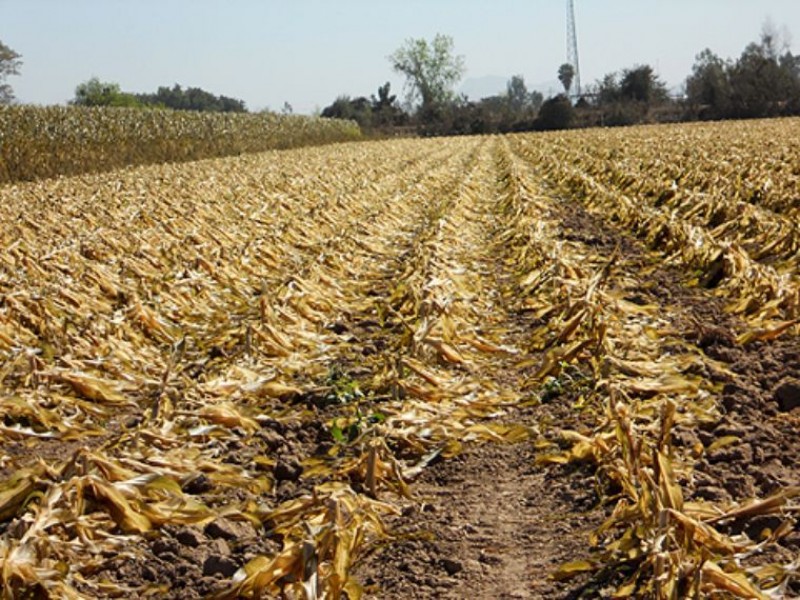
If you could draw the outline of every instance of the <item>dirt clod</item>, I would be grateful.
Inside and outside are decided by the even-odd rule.
[[[441,564],[442,568],[446,571],[448,575],[453,576],[460,572],[464,569],[463,563],[457,560],[446,558],[441,560]]]
[[[238,566],[231,557],[212,555],[207,558],[203,564],[203,574],[206,576],[221,575],[225,577],[231,577],[238,570]]]
[[[295,456],[282,456],[277,462],[274,469],[274,476],[277,481],[297,481],[303,473],[303,467]]]
[[[214,485],[204,474],[200,474],[187,481],[183,486],[183,491],[189,494],[197,495],[205,493],[213,489]]]
[[[209,538],[226,540],[228,541],[248,539],[255,537],[255,530],[249,523],[233,521],[225,518],[218,518],[207,525],[205,529],[205,533]]]
[[[790,412],[800,406],[800,380],[794,378],[783,380],[774,391],[774,397],[781,411],[786,412]]]
[[[178,531],[175,536],[176,540],[184,546],[195,548],[199,546],[205,542],[205,539],[202,533],[198,530],[194,528],[186,528]]]
[[[257,434],[257,437],[264,441],[269,449],[274,451],[284,445],[285,441],[282,435],[273,429],[266,427],[260,430]]]

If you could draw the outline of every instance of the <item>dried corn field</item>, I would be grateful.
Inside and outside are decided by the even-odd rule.
[[[0,187],[0,582],[3,598],[465,598],[779,598],[799,595],[800,389],[800,280],[797,232],[800,122],[790,120],[498,137],[366,142],[133,169]]]

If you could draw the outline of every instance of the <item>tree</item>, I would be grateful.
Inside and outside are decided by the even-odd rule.
[[[597,90],[596,95],[598,105],[606,105],[619,102],[621,98],[621,92],[618,80],[618,77],[616,73],[609,73],[596,83]]]
[[[76,87],[74,99],[70,101],[71,104],[79,106],[102,106],[125,107],[141,107],[142,105],[134,95],[122,92],[118,83],[102,82],[96,77],[94,77],[80,84]]]
[[[686,79],[686,90],[687,102],[694,111],[699,111],[700,117],[717,118],[724,118],[730,114],[732,92],[728,74],[728,65],[708,48],[697,55],[692,70],[692,74]]]
[[[407,122],[408,116],[400,107],[397,103],[397,99],[396,95],[391,94],[391,84],[388,82],[378,88],[378,96],[371,95],[371,108],[373,120],[373,125],[379,127],[403,125]]]
[[[649,105],[667,100],[668,96],[665,84],[662,82],[649,65],[641,65],[623,71],[622,78],[620,82],[620,94],[623,100],[635,101]]]
[[[145,105],[168,108],[175,110],[183,110],[217,112],[247,112],[244,101],[222,95],[217,96],[200,88],[191,87],[184,90],[176,83],[172,88],[160,86],[155,94],[137,94],[136,98]]]
[[[370,102],[367,98],[363,97],[352,99],[348,96],[344,95],[339,97],[329,106],[324,108],[321,113],[322,118],[330,118],[350,120],[356,121],[361,128],[368,129],[372,126],[373,114],[373,110]]]
[[[686,80],[687,99],[690,110],[701,118],[753,118],[800,113],[800,57],[790,53],[790,35],[786,31],[779,33],[771,23],[767,22],[762,29],[760,40],[749,44],[736,61],[724,61],[707,49],[697,56],[692,73]]]
[[[390,82],[386,82],[383,86],[379,86],[377,99],[373,94],[372,99],[373,109],[377,111],[390,108],[396,103],[396,95],[390,94],[391,86]]]
[[[11,103],[14,99],[14,95],[12,87],[5,82],[6,78],[11,75],[18,75],[21,66],[20,55],[0,41],[0,104],[6,104]]]
[[[765,28],[762,34],[760,43],[752,43],[746,47],[742,55],[728,70],[731,93],[731,116],[741,118],[773,116],[786,111],[785,106],[795,101],[800,91],[800,78],[798,74],[799,60],[787,50],[781,55],[781,44],[771,29]]]
[[[548,130],[567,129],[571,127],[574,121],[575,116],[575,112],[571,102],[566,95],[561,94],[555,97],[550,98],[542,104],[536,123],[536,128],[540,130]]]
[[[651,104],[667,99],[666,89],[649,66],[637,67],[624,70],[621,77],[616,73],[609,73],[596,83],[594,95],[595,103],[600,109],[600,124],[608,126],[618,126],[629,125],[646,120],[648,116]]]
[[[424,39],[408,39],[403,46],[388,57],[394,70],[406,76],[409,102],[413,104],[419,101],[422,115],[436,112],[437,108],[455,99],[453,88],[462,77],[465,70],[463,56],[456,56],[453,52],[454,43],[451,37],[437,33],[430,44]]]
[[[391,94],[391,86],[389,82],[379,86],[377,96],[373,95],[369,98],[363,97],[352,98],[346,95],[339,96],[333,103],[322,110],[321,117],[326,118],[348,119],[356,121],[362,129],[370,129],[374,127],[388,127],[402,125],[407,122],[408,117],[397,104],[395,95]]]
[[[530,129],[534,118],[543,101],[543,95],[537,91],[529,92],[524,80],[521,75],[514,75],[507,83],[505,96],[495,98],[505,100],[499,103],[493,98],[484,98],[480,104],[486,115],[486,120],[496,125],[488,130],[504,132],[516,130]]]
[[[558,74],[558,78],[564,87],[566,95],[569,95],[570,91],[574,78],[575,74],[575,70],[573,65],[569,63],[564,63],[559,67]]]
[[[529,92],[526,86],[524,79],[521,75],[515,75],[508,81],[506,95],[511,111],[519,116],[524,112],[536,111],[541,105],[543,98],[539,92]]]

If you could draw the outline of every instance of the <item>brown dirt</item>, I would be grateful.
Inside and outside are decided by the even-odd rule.
[[[400,540],[375,551],[358,570],[375,598],[527,598],[556,597],[562,587],[548,579],[548,574],[562,563],[586,553],[586,539],[592,528],[598,525],[602,513],[591,509],[595,504],[591,475],[566,468],[542,469],[534,465],[535,453],[530,443],[509,446],[489,445],[473,448],[469,452],[432,468],[415,487],[422,501],[419,507],[411,507],[399,521],[397,531]]]

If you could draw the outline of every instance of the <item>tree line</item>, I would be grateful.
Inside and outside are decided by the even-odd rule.
[[[70,104],[80,106],[94,106],[167,108],[177,110],[220,112],[247,112],[245,101],[222,95],[217,95],[196,87],[183,88],[177,84],[172,87],[162,86],[154,93],[131,93],[122,91],[118,83],[104,82],[94,77],[77,86]],[[7,81],[8,76],[19,75],[22,62],[21,55],[0,41],[0,104],[11,104],[15,99],[13,89]]]
[[[640,64],[607,74],[590,86],[579,96],[570,93],[575,74],[572,64],[562,64],[556,72],[565,92],[546,99],[539,92],[529,91],[521,74],[510,77],[504,93],[476,100],[457,95],[454,90],[464,73],[464,57],[455,54],[452,37],[439,34],[430,42],[423,39],[410,39],[389,58],[393,70],[405,76],[408,94],[404,105],[389,94],[389,83],[381,87],[377,98],[341,96],[321,112],[323,116],[355,119],[366,130],[412,125],[423,135],[496,133],[594,126],[618,126],[649,122],[752,118],[800,115],[800,57],[792,54],[787,43],[769,26],[765,26],[759,40],[748,45],[737,60],[724,60],[708,49],[698,54],[682,92],[673,97],[652,66]]]
[[[465,58],[455,53],[453,38],[438,33],[432,40],[409,39],[388,58],[392,69],[406,77],[406,99],[402,103],[387,82],[368,98],[341,95],[321,111],[322,117],[352,119],[368,132],[389,133],[414,129],[424,135],[496,133],[594,126],[616,126],[647,122],[750,118],[800,115],[800,57],[791,53],[788,43],[770,26],[765,26],[758,41],[748,44],[737,60],[723,59],[707,48],[698,54],[681,93],[671,98],[666,86],[650,65],[637,65],[607,74],[578,95],[571,92],[575,68],[566,62],[556,72],[565,92],[546,98],[539,92],[529,90],[521,74],[509,78],[504,92],[475,101],[454,92],[465,71]],[[124,93],[117,84],[93,78],[78,85],[70,104],[85,106],[119,106],[219,112],[247,112],[244,101],[193,87],[161,86],[153,93]],[[7,77],[20,74],[21,56],[0,41],[0,104],[12,102],[15,98]],[[292,112],[287,103],[282,112]]]
[[[101,81],[95,77],[76,86],[75,95],[70,103],[77,106],[111,106],[165,108],[176,110],[182,110],[216,112],[247,112],[244,101],[222,95],[215,95],[200,88],[193,87],[183,88],[177,84],[170,88],[165,86],[159,87],[155,93],[131,93],[122,91],[117,83]]]

